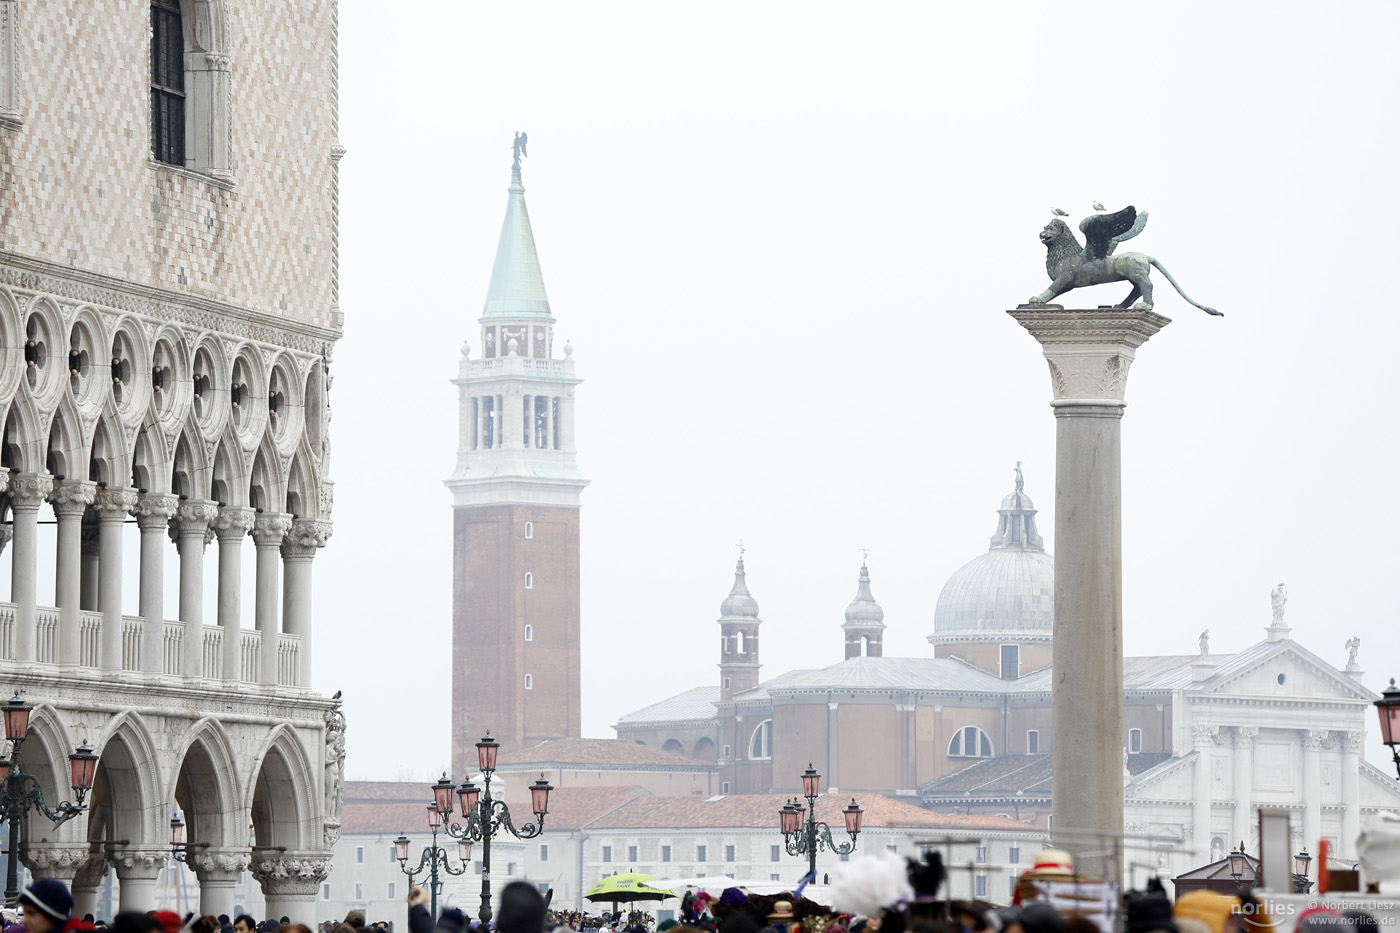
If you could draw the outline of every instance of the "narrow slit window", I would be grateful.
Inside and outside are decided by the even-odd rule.
[[[527,521],[525,524],[525,530],[524,537],[527,539],[533,539],[533,523]]]
[[[524,677],[524,690],[532,690],[533,686],[533,679],[531,674],[526,674]]]
[[[526,572],[524,585],[527,590],[533,588],[533,576],[531,572]]]
[[[532,625],[526,624],[524,630],[524,640],[527,642],[533,642],[533,629]]]

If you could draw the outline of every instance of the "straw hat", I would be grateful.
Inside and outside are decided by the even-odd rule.
[[[1072,879],[1077,876],[1071,855],[1068,851],[1060,849],[1045,849],[1036,853],[1033,867],[1021,877],[1033,879]]]
[[[769,922],[789,922],[796,918],[794,916],[793,906],[790,901],[782,900],[774,903],[774,911],[768,917]]]

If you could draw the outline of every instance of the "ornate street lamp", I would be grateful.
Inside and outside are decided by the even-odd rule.
[[[1295,864],[1295,872],[1293,876],[1292,894],[1310,894],[1312,883],[1309,877],[1310,862],[1313,860],[1305,848],[1294,856]]]
[[[463,824],[450,822],[450,792],[445,833],[459,840],[469,859],[471,843],[482,843],[482,890],[479,917],[483,924],[488,924],[492,917],[490,879],[491,866],[490,855],[491,839],[503,830],[522,840],[538,836],[543,830],[543,824],[548,811],[548,796],[553,789],[543,774],[530,787],[531,805],[536,821],[515,828],[509,808],[503,801],[495,800],[491,793],[491,779],[496,768],[499,745],[488,732],[476,745],[479,765],[483,778],[484,788],[478,788],[471,781],[464,781],[457,791]],[[434,786],[435,797],[440,787],[451,787],[450,781],[446,775]]]
[[[5,902],[7,907],[17,907],[19,894],[18,877],[18,859],[21,823],[31,810],[39,810],[57,826],[85,812],[84,800],[93,783],[98,758],[91,747],[85,742],[69,755],[70,769],[70,784],[77,802],[61,801],[54,810],[46,805],[40,784],[36,777],[23,771],[21,765],[21,748],[27,737],[33,707],[27,704],[17,692],[3,707],[3,717],[11,753],[9,758],[0,757],[0,812],[9,825],[9,856],[6,874]]]
[[[470,862],[470,847],[458,847],[460,864],[454,868],[445,849],[437,845],[436,836],[443,829],[444,817],[436,801],[426,808],[428,812],[428,823],[432,838],[430,845],[423,849],[418,865],[413,870],[407,869],[410,841],[402,832],[394,841],[395,857],[412,885],[416,875],[428,870],[432,917],[437,918],[436,904],[442,885],[439,873],[455,876],[465,873]],[[444,776],[443,780],[434,785],[435,797],[437,788],[445,781],[448,791],[449,815],[450,811],[451,782]]]
[[[1244,849],[1244,844],[1242,840],[1238,847],[1231,852],[1228,857],[1229,872],[1237,887],[1241,887],[1241,882],[1247,863],[1247,859]]]
[[[804,807],[795,799],[791,800],[779,810],[780,826],[788,853],[793,856],[808,855],[810,873],[815,877],[817,852],[823,848],[839,855],[847,855],[854,850],[856,839],[863,827],[863,812],[853,797],[850,803],[842,812],[846,831],[851,837],[850,841],[838,844],[834,841],[828,823],[816,821],[815,812],[816,801],[820,795],[820,775],[810,763],[808,768],[801,776],[803,795],[808,801],[803,821]]]
[[[1379,713],[1382,742],[1391,749],[1397,769],[1397,774],[1400,775],[1400,746],[1400,719],[1400,689],[1396,685],[1396,679],[1392,678],[1389,686],[1383,692],[1381,698],[1373,702]]]

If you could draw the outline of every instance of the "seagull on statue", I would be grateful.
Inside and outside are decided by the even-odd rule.
[[[1059,217],[1065,217],[1070,216],[1068,212],[1064,211],[1057,207],[1051,207],[1052,214]]]
[[[1099,212],[1103,212],[1107,210],[1101,202],[1096,200],[1091,202],[1091,205],[1094,210]]]

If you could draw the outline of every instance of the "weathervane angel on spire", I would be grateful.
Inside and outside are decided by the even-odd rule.
[[[529,157],[526,149],[528,141],[528,136],[525,132],[516,131],[513,142],[513,154],[514,162],[518,165],[522,157]]]

